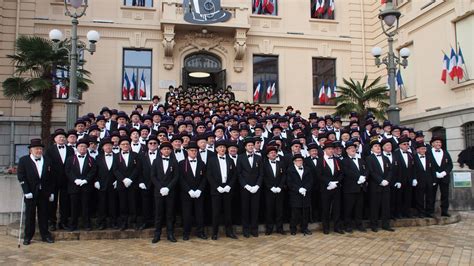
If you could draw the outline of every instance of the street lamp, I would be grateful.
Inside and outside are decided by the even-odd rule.
[[[394,8],[392,1],[388,0],[383,11],[381,11],[378,16],[381,22],[381,26],[384,33],[388,38],[388,55],[383,58],[379,58],[382,54],[382,49],[379,47],[372,47],[372,54],[375,58],[375,63],[378,68],[381,64],[385,64],[388,72],[388,82],[390,94],[390,103],[387,109],[388,117],[391,122],[395,124],[400,124],[400,112],[401,108],[397,105],[396,99],[395,82],[395,76],[398,65],[405,67],[409,64],[407,60],[410,54],[410,50],[407,48],[402,48],[400,51],[400,57],[396,56],[393,50],[393,38],[397,33],[399,26],[399,19],[401,15],[400,11]]]
[[[78,98],[77,81],[77,70],[79,54],[85,51],[89,51],[92,55],[96,50],[96,44],[100,38],[99,32],[92,30],[87,33],[87,38],[89,42],[89,45],[83,42],[78,40],[77,31],[77,27],[79,23],[78,18],[84,16],[88,5],[88,0],[64,0],[65,11],[65,15],[72,18],[72,25],[71,38],[60,45],[64,35],[60,30],[54,29],[50,31],[49,36],[50,39],[53,43],[53,50],[56,52],[63,50],[67,51],[69,56],[70,62],[69,77],[70,81],[69,96],[66,102],[66,129],[72,129],[78,116],[78,107],[80,103]]]

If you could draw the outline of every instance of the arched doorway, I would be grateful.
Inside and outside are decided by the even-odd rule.
[[[191,54],[185,57],[183,66],[182,75],[182,84],[185,89],[195,86],[199,86],[211,88],[213,90],[221,88],[225,88],[226,84],[226,71],[222,69],[222,64],[220,58],[212,54],[200,52]]]

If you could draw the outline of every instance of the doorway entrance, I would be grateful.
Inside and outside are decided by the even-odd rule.
[[[201,53],[194,53],[187,56],[184,60],[184,66],[182,72],[182,84],[185,90],[192,87],[203,87],[208,88],[215,92],[218,89],[225,88],[226,84],[226,71],[222,69],[222,64],[220,59],[216,56],[212,54],[208,53]]]

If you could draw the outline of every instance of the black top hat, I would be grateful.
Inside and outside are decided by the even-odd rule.
[[[112,144],[113,146],[113,143],[111,139],[112,138],[106,137],[102,139],[100,143],[101,146],[104,146],[106,144]]]
[[[415,148],[417,149],[422,147],[426,147],[426,144],[422,141],[417,142],[415,144]]]
[[[61,129],[56,129],[53,134],[53,138],[54,138],[59,135],[64,135],[62,136],[67,137],[67,134],[64,129],[60,128]]]
[[[302,155],[298,153],[298,154],[293,155],[293,156],[292,160],[295,161],[297,159],[304,159]]]
[[[307,149],[309,151],[313,149],[318,149],[318,145],[314,142],[312,142],[308,144]]]
[[[255,139],[252,137],[247,137],[243,140],[243,144],[246,145],[249,143],[251,143],[255,144]]]
[[[199,148],[196,142],[195,141],[191,141],[188,143],[187,150],[192,149],[199,149]]]
[[[165,147],[172,149],[173,149],[172,144],[170,142],[166,141],[161,143],[159,149],[160,147],[160,151],[162,148],[167,148]]]
[[[352,147],[357,148],[357,146],[354,142],[350,141],[347,141],[345,144],[345,149],[346,149],[352,146]]]
[[[43,147],[44,149],[44,146],[41,141],[41,139],[37,138],[33,139],[31,139],[28,148],[39,147]]]
[[[199,0],[185,0],[183,5],[185,10],[184,19],[187,22],[193,24],[211,24],[219,22],[225,22],[231,18],[230,12],[226,11],[221,8],[220,1],[216,0],[205,0],[207,1]]]
[[[83,137],[85,138],[81,138],[78,142],[77,140],[76,147],[77,147],[82,144],[87,145],[85,146],[89,147],[89,138],[87,137]]]

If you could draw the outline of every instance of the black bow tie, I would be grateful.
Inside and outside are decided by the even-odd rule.
[[[149,152],[150,155],[155,155],[155,152]]]
[[[210,145],[207,147],[212,149],[213,147],[213,145]]]
[[[120,147],[114,147],[111,149],[116,150],[120,149],[118,148]]]
[[[276,161],[271,161],[272,164],[276,164]]]
[[[139,144],[138,143],[134,143],[133,146],[138,146]]]
[[[333,155],[332,157],[328,157],[328,159],[334,159]]]
[[[134,126],[139,126],[139,124],[135,124],[132,126],[136,127]]]
[[[36,159],[34,160],[36,161],[40,161],[42,159],[40,158]]]
[[[78,136],[82,136],[86,133],[82,132],[84,133],[78,133],[77,132]]]
[[[353,159],[352,157],[352,160],[356,160],[358,159],[354,157]]]
[[[175,153],[179,153],[183,151],[181,149],[177,149],[175,152]]]
[[[312,160],[317,160],[317,157],[312,157]]]
[[[439,152],[442,151],[438,149],[436,150],[435,151],[435,152]]]
[[[85,158],[85,155],[78,155],[78,158]]]
[[[57,147],[60,149],[62,149],[66,147],[62,145]]]
[[[189,162],[194,163],[198,161],[195,160],[189,160]]]
[[[402,152],[405,154],[407,154],[407,152]]]
[[[112,156],[112,154],[106,154],[107,158],[108,157]]]
[[[300,167],[297,169],[302,170],[303,170],[303,167]]]
[[[379,154],[375,156],[380,157],[383,156]]]
[[[88,153],[94,154],[97,152],[93,150]]]
[[[123,155],[128,154],[128,152],[122,152]]]
[[[388,156],[391,156],[391,153],[387,153],[384,155]]]
[[[425,156],[421,155],[420,158],[425,158]]]
[[[71,144],[68,146],[75,148],[77,146],[75,144]]]
[[[237,156],[235,155],[231,155],[231,157],[235,159]]]
[[[167,158],[163,157],[162,160],[170,161],[169,160],[169,158]]]
[[[201,150],[200,153],[206,153],[206,150]]]
[[[224,157],[218,157],[223,160],[226,158]]]
[[[253,154],[249,155],[247,155],[248,157],[249,158],[253,157]]]

